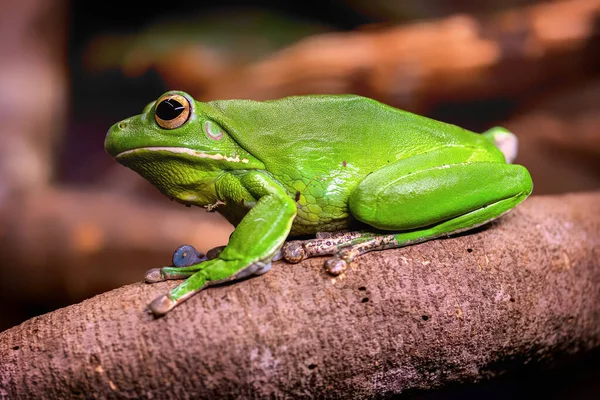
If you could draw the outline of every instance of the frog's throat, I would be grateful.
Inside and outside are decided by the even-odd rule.
[[[165,151],[170,152],[176,154],[186,154],[194,157],[210,159],[217,160],[224,160],[228,162],[238,163],[242,163],[246,164],[249,163],[249,159],[245,158],[240,158],[238,154],[234,157],[226,156],[222,154],[210,154],[195,150],[187,148],[177,147],[142,147],[124,151],[116,155],[117,159],[124,156],[135,153],[139,151]]]

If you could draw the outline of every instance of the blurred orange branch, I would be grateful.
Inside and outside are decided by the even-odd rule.
[[[189,67],[190,59],[201,65],[202,54],[193,49],[176,51],[157,66],[170,87],[188,90],[201,99],[234,98],[268,99],[292,94],[353,92],[382,100],[397,106],[413,109],[431,102],[448,99],[472,99],[480,97],[517,94],[529,87],[548,81],[559,74],[563,78],[570,72],[581,70],[590,62],[598,62],[598,54],[590,46],[598,37],[597,21],[600,16],[600,0],[571,0],[546,3],[515,9],[484,17],[456,15],[442,19],[389,28],[372,28],[346,33],[331,33],[312,36],[259,62],[238,68],[221,68],[209,77],[204,69],[196,74]],[[594,59],[585,58],[588,51]]]

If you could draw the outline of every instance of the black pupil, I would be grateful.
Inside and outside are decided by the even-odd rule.
[[[185,107],[177,101],[173,99],[167,99],[158,104],[156,108],[156,115],[161,119],[166,121],[174,119],[180,115],[184,111]]]

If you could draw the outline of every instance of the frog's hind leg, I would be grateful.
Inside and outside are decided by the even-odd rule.
[[[458,148],[441,149],[399,161],[369,175],[362,181],[351,195],[349,205],[352,215],[360,221],[373,227],[375,232],[355,232],[329,239],[316,239],[300,243],[291,241],[283,250],[283,255],[288,261],[297,262],[304,258],[319,255],[335,255],[327,264],[327,269],[334,274],[341,272],[357,256],[373,250],[379,250],[413,244],[474,228],[498,217],[518,204],[530,194],[532,187],[531,179],[526,169],[521,166],[486,160],[478,161],[471,159],[472,151]],[[443,164],[445,159],[452,160],[454,164]]]
[[[442,149],[401,160],[367,176],[350,195],[349,202],[350,212],[357,220],[381,230],[396,232],[403,231],[416,231],[431,226],[436,226],[481,209],[477,216],[480,223],[499,216],[503,212],[489,207],[496,203],[507,204],[508,210],[522,201],[532,192],[532,182],[528,171],[522,166],[487,160],[469,160],[468,155],[474,153],[466,151],[463,155],[455,149],[443,150]],[[444,159],[451,159],[452,163],[445,164]],[[466,224],[476,225],[477,221],[470,221]]]
[[[347,266],[354,261],[356,257],[371,251],[402,247],[423,242],[437,238],[450,236],[485,224],[499,217],[508,211],[522,200],[512,198],[503,200],[485,207],[476,210],[461,216],[426,228],[390,234],[375,233],[361,241],[357,243],[342,247],[330,258],[325,262],[325,269],[332,275],[338,275],[346,270]]]

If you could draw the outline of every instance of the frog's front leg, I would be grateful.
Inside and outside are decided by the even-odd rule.
[[[166,294],[156,299],[148,306],[155,316],[164,315],[174,307],[204,288],[213,285],[264,273],[269,270],[271,260],[281,247],[290,231],[296,212],[295,203],[279,185],[266,175],[253,170],[235,179],[235,185],[230,178],[223,191],[225,196],[229,193],[240,193],[242,187],[258,200],[255,206],[251,209],[237,226],[225,248],[214,258],[193,265],[181,267],[168,267],[159,269],[161,281],[171,276],[188,277],[186,281]]]

